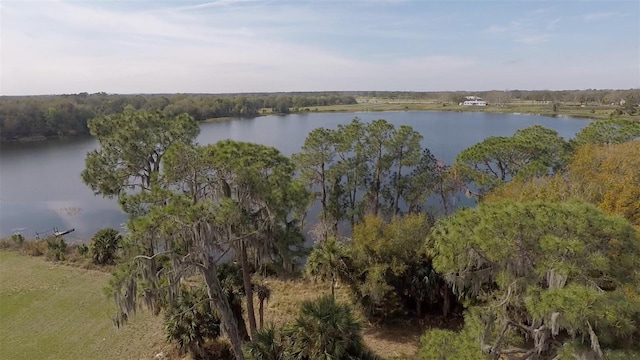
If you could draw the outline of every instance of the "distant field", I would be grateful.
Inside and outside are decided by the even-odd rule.
[[[596,119],[608,119],[617,106],[599,105],[590,105],[582,106],[578,104],[561,104],[554,113],[552,104],[538,101],[512,101],[501,104],[491,104],[485,107],[469,106],[463,106],[456,104],[434,100],[395,99],[375,98],[357,98],[358,103],[346,105],[314,106],[297,110],[300,112],[347,112],[380,111],[426,110],[437,111],[471,111],[482,112],[535,114],[549,116],[569,116]],[[640,115],[633,116],[623,115],[618,117],[634,118],[640,121]],[[262,109],[260,114],[270,114],[272,109]]]
[[[161,317],[154,317],[141,311],[124,327],[116,329],[110,320],[115,305],[102,293],[110,275],[102,272],[81,269],[47,262],[42,258],[34,258],[7,251],[0,251],[0,359],[151,359],[159,349],[166,347],[161,325]]]

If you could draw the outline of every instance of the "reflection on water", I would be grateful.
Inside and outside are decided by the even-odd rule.
[[[105,227],[121,228],[126,219],[125,215],[119,210],[115,200],[94,196],[91,190],[81,182],[80,173],[84,167],[84,159],[87,152],[97,147],[97,141],[90,137],[76,137],[35,142],[2,144],[0,148],[0,237],[19,232],[30,238],[37,232],[49,230],[55,227],[60,229],[75,228],[75,232],[65,236],[69,240],[88,239],[99,229]],[[329,113],[317,113],[282,116],[270,116],[217,123],[205,123],[201,125],[201,133],[197,140],[202,145],[229,138],[242,141],[249,141],[274,146],[288,156],[299,150],[307,134],[316,127],[336,128],[338,124],[347,124],[355,115],[366,122],[382,118],[397,126],[404,124],[412,126],[424,136],[423,146],[428,147],[436,157],[448,164],[452,162],[459,151],[489,136],[508,136],[518,129],[537,124],[552,128],[565,138],[573,137],[580,129],[588,124],[588,120],[568,118],[555,118],[526,115],[461,112],[423,112],[401,111],[397,112]],[[468,200],[461,198],[461,202],[467,204]]]

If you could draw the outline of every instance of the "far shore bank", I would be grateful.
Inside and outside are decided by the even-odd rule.
[[[250,118],[257,118],[270,115],[278,115],[285,116],[291,114],[318,113],[347,113],[370,112],[403,111],[443,111],[466,112],[478,112],[535,115],[549,117],[568,117],[580,119],[602,120],[613,118],[625,118],[640,121],[640,115],[631,116],[626,114],[612,116],[618,106],[600,105],[558,104],[554,110],[553,105],[539,102],[535,103],[518,103],[490,104],[486,106],[467,106],[442,102],[431,102],[382,100],[373,102],[363,102],[355,104],[320,106],[293,109],[288,113],[277,113],[267,108],[261,109],[258,115]],[[15,139],[8,139],[0,138],[0,142],[4,143],[15,142],[31,142],[82,135],[88,135],[84,133],[76,133],[70,134],[60,134],[53,136],[37,135]],[[199,122],[207,123],[240,120],[245,118],[233,117],[221,117],[201,120]]]
[[[366,112],[389,111],[446,111],[469,112],[507,113],[512,114],[526,114],[553,117],[558,117],[563,116],[596,120],[609,119],[617,108],[616,106],[600,105],[558,104],[554,110],[553,104],[547,104],[539,102],[492,104],[485,106],[467,106],[450,103],[438,102],[416,102],[388,101],[386,102],[370,102],[347,105],[341,105],[323,106],[301,109],[294,113],[317,112]],[[625,115],[615,115],[616,119],[621,117],[635,119],[640,121],[640,116],[631,116]]]

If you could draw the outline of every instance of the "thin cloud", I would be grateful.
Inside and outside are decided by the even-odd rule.
[[[200,9],[213,8],[223,6],[229,6],[248,3],[255,3],[257,0],[218,0],[214,1],[211,1],[193,5],[181,6],[174,9],[180,11],[198,10]]]
[[[508,28],[510,27],[498,25],[493,25],[491,26],[485,30],[485,32],[490,33],[503,33],[510,29]]]
[[[514,43],[529,45],[536,45],[548,42],[552,39],[552,35],[548,33],[543,33],[538,23],[531,21],[517,20],[513,20],[505,25],[493,25],[486,29],[485,33],[498,35],[504,37],[510,38]],[[557,18],[546,24],[546,29],[549,30],[559,23],[561,19]]]
[[[503,64],[509,66],[517,65],[522,64],[526,61],[525,60],[521,58],[516,58],[518,59],[511,59],[503,61]]]
[[[552,37],[551,35],[547,34],[538,34],[534,35],[529,35],[517,37],[515,40],[515,42],[527,45],[536,45],[545,43],[550,41]]]
[[[585,21],[594,21],[605,20],[610,18],[616,16],[616,13],[612,12],[593,12],[595,13],[591,13],[583,15],[582,18]]]
[[[547,23],[547,29],[550,30],[554,30],[561,21],[562,19],[559,17],[552,20]]]
[[[554,9],[553,7],[546,7],[544,8],[540,8],[536,9],[531,12],[532,15],[540,15],[548,13]]]

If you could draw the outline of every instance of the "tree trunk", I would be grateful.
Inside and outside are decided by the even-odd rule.
[[[357,182],[354,180],[352,184],[353,190],[349,189],[349,204],[351,213],[350,216],[350,224],[352,230],[355,224],[356,203],[357,195]]]
[[[335,292],[336,280],[334,276],[332,276],[331,285],[331,291],[332,299],[335,300]]]
[[[263,329],[264,321],[263,322],[264,304],[264,299],[260,299],[259,306],[259,325],[260,329]]]
[[[342,214],[340,203],[340,199],[341,193],[339,190],[339,186],[340,178],[336,177],[334,180],[333,188],[333,192],[335,195],[335,215],[332,220],[333,220],[333,232],[332,236],[338,237],[338,231],[340,218],[342,217],[341,212]]]
[[[402,161],[402,153],[400,156],[398,168],[395,178],[396,190],[394,202],[394,207],[393,212],[394,216],[397,216],[399,212],[400,186],[399,181],[401,176],[401,172],[402,166],[400,162]]]
[[[232,350],[236,360],[244,360],[241,344],[241,339],[238,330],[237,324],[230,306],[226,297],[225,296],[217,276],[217,272],[214,264],[210,264],[209,267],[199,266],[199,269],[206,283],[208,295],[219,315],[223,332],[228,336],[232,346]]]
[[[379,200],[381,188],[382,165],[383,151],[383,146],[381,143],[378,149],[378,157],[376,163],[375,177],[374,188],[374,195],[373,202],[374,200],[373,209],[373,215],[378,217],[379,205]]]
[[[226,295],[237,325],[238,327],[238,332],[240,337],[242,341],[249,341],[251,340],[249,336],[243,316],[242,297],[236,301],[235,294],[232,292],[227,292]]]
[[[327,215],[329,211],[327,203],[326,178],[325,180],[325,165],[323,162],[321,165],[321,185],[322,189],[321,196],[321,208],[322,206],[321,215],[322,220],[326,225]],[[325,228],[323,231],[322,238],[323,240],[327,240],[328,236],[328,233]]]
[[[440,193],[441,198],[443,207],[444,215],[449,215],[448,202],[447,193],[446,195],[443,189]]]
[[[451,302],[450,295],[450,291],[446,285],[443,285],[444,289],[443,309],[442,307],[442,309],[444,318],[447,319],[450,311]]]
[[[243,240],[240,244],[240,253],[244,287],[246,299],[247,315],[249,322],[249,330],[250,336],[253,340],[256,330],[256,324],[254,307],[253,300],[253,292],[251,280],[251,275],[249,271],[249,266],[247,256],[246,246]]]

